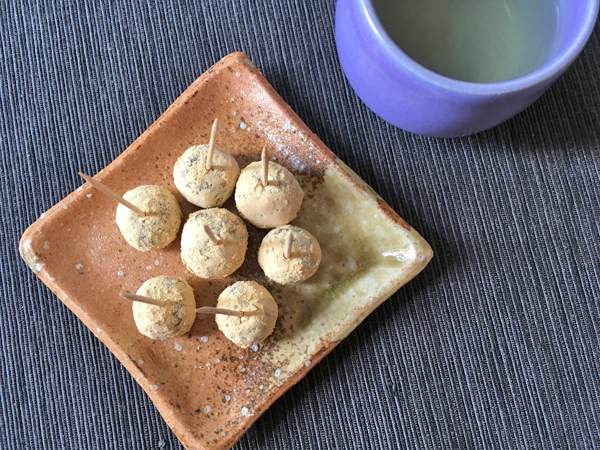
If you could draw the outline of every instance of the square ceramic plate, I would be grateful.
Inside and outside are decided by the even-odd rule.
[[[433,256],[430,246],[307,128],[243,53],[234,53],[224,58],[195,81],[130,147],[96,177],[119,193],[141,184],[166,184],[174,191],[171,173],[176,158],[191,144],[206,143],[215,116],[221,121],[218,146],[235,155],[241,166],[258,159],[263,144],[267,144],[274,159],[296,173],[306,194],[301,213],[294,223],[309,230],[322,243],[322,266],[312,279],[293,287],[270,286],[257,266],[256,251],[265,232],[249,227],[250,239],[247,261],[235,275],[223,280],[202,280],[187,272],[179,259],[179,239],[165,250],[141,253],[126,245],[114,224],[115,204],[87,185],[70,194],[36,221],[24,234],[20,243],[20,254],[31,269],[115,355],[147,393],[171,428],[188,449],[219,449],[231,447],[245,431],[277,398],[296,382],[383,301],[422,270]],[[148,339],[138,333],[132,320],[131,305],[117,296],[121,290],[135,291],[145,279],[162,274],[183,277],[194,287],[198,305],[213,305],[223,287],[239,279],[255,279],[267,285],[281,308],[275,333],[259,347],[244,351],[229,343],[217,329],[212,317],[197,319],[189,335],[160,342]],[[178,196],[185,214],[195,209]]]

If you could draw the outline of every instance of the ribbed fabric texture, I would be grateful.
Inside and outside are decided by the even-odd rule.
[[[600,31],[598,27],[580,60],[538,103],[508,123],[475,137],[441,141],[408,134],[383,123],[360,102],[343,77],[336,55],[333,30],[334,0],[72,1],[0,0],[0,132],[1,204],[0,449],[179,449],[180,445],[127,372],[78,320],[35,278],[18,257],[18,236],[36,217],[80,184],[76,170],[95,173],[116,157],[205,69],[232,50],[244,50],[310,127],[432,244],[436,255],[427,270],[377,310],[328,357],[268,411],[238,444],[237,449],[490,449],[600,449]]]

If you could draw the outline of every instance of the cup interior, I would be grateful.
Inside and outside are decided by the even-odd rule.
[[[462,0],[457,3],[464,6],[462,13],[455,0],[425,0],[418,6],[411,0],[363,0],[376,25],[387,40],[407,60],[421,71],[430,72],[444,79],[465,83],[484,85],[508,83],[520,80],[530,80],[536,77],[549,77],[569,65],[583,47],[593,28],[598,11],[599,0]],[[475,12],[467,8],[475,4]],[[515,12],[523,15],[514,19]],[[501,16],[505,16],[506,30]],[[461,28],[461,20],[466,21]],[[482,14],[478,21],[478,12]]]

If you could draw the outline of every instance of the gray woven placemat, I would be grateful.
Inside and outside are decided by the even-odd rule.
[[[432,243],[436,256],[427,270],[376,311],[328,357],[266,413],[239,443],[238,449],[551,448],[600,448],[600,180],[600,31],[598,27],[581,59],[538,104],[499,128],[471,138],[439,141],[411,135],[390,127],[364,107],[349,88],[338,65],[333,36],[334,0],[92,1],[0,0],[0,167],[2,171],[0,307],[0,449],[131,449],[180,448],[152,405],[118,362],[32,274],[18,258],[17,243],[21,232],[44,211],[80,184],[76,169],[94,173],[106,165],[152,122],[190,82],[218,59],[233,50],[244,50],[314,131]]]

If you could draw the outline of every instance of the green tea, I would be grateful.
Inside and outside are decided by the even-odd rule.
[[[511,79],[528,73],[539,67],[552,52],[557,33],[558,0],[373,0],[376,12],[384,28],[390,36],[405,53],[420,64],[446,77],[471,82],[493,82]]]

